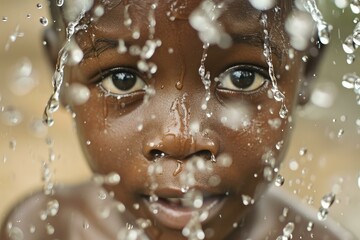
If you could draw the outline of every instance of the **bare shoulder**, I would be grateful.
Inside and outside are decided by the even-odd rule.
[[[356,238],[348,231],[328,216],[325,220],[319,220],[317,216],[317,210],[303,203],[293,195],[279,188],[271,188],[264,197],[260,206],[261,207],[268,209],[267,214],[268,222],[272,229],[268,229],[268,239],[277,239],[277,237],[291,234],[293,239],[308,239],[331,240],[355,240]]]
[[[118,213],[114,214],[113,208],[117,209],[119,203],[115,203],[108,195],[105,190],[90,183],[67,187],[56,187],[54,195],[48,196],[40,192],[31,195],[13,208],[6,219],[3,223],[0,235],[0,239],[4,240],[9,239],[25,239],[29,240],[48,239],[114,239],[115,234],[111,227],[115,224],[118,226],[125,225]]]

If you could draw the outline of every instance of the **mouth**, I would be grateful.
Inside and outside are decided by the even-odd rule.
[[[143,199],[150,212],[152,213],[155,220],[164,226],[173,229],[182,230],[197,212],[203,216],[199,220],[203,223],[208,221],[217,215],[223,207],[225,198],[225,194],[217,194],[215,195],[203,194],[204,196],[202,200],[202,203],[197,206],[186,197],[182,193],[180,197],[179,194],[169,195],[164,195],[158,194],[158,200],[154,202],[150,201],[150,196],[144,196]],[[195,205],[196,207],[192,206]]]

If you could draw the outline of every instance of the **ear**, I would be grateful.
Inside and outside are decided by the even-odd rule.
[[[309,100],[311,96],[313,86],[315,81],[317,77],[316,74],[322,58],[324,54],[326,47],[326,46],[322,44],[316,45],[318,46],[313,45],[309,48],[307,57],[308,57],[306,62],[305,62],[303,75],[303,79],[300,80],[298,95],[298,104],[301,105],[305,105]]]
[[[58,54],[58,53],[60,49],[60,40],[58,32],[57,33],[54,27],[50,27],[46,29],[45,30],[43,34],[44,46],[46,54],[51,65],[54,70],[57,62]]]

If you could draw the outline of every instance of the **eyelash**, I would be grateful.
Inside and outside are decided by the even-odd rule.
[[[107,95],[118,99],[129,96],[134,93],[136,92],[140,92],[143,88],[147,86],[147,84],[143,76],[136,71],[131,68],[125,67],[117,67],[119,68],[114,68],[101,73],[100,80],[97,76],[93,82],[97,82],[96,86],[105,94]],[[114,77],[116,73],[117,74],[132,74],[136,79],[134,84],[129,90],[122,90],[118,89],[119,92],[124,91],[124,93],[120,93],[112,92],[108,89],[106,89],[105,82],[109,77]],[[143,87],[135,91],[129,91],[133,88],[137,86],[138,88],[140,83]],[[110,83],[106,84],[108,85],[110,84],[114,85],[114,82]],[[143,81],[141,82],[139,83],[139,81]],[[113,78],[112,80],[109,81],[113,81]]]
[[[255,97],[262,94],[266,91],[269,84],[271,83],[268,71],[261,67],[256,66],[252,65],[234,65],[236,66],[229,67],[219,75],[218,80],[219,78],[217,85],[216,84],[217,89],[225,91],[240,93],[245,95],[249,95],[250,96]],[[264,78],[264,82],[259,88],[249,91],[238,89],[240,90],[235,90],[227,89],[219,87],[220,86],[222,82],[221,82],[224,77],[226,74],[230,74],[234,70],[246,72],[251,72],[255,74],[258,74]]]
[[[250,65],[236,65],[228,68],[219,75],[218,80],[216,86],[216,90],[224,93],[235,94],[239,94],[246,95],[252,98],[256,98],[258,96],[263,94],[267,90],[270,83],[270,79],[266,70],[261,67]],[[125,67],[117,67],[119,68],[114,68],[101,73],[100,80],[98,76],[92,81],[97,82],[96,86],[106,95],[111,96],[118,99],[128,96],[136,92],[140,92],[142,90],[147,86],[146,81],[142,80],[145,79],[136,71],[131,68]],[[249,72],[254,74],[252,81],[249,86],[243,89],[235,85],[235,83],[230,79],[233,85],[236,89],[230,89],[228,83],[227,86],[222,86],[224,79],[234,77],[228,75],[235,73],[236,71],[244,73]],[[116,87],[113,79],[108,79],[110,83],[106,83],[107,78],[116,76],[114,74],[122,74],[130,74],[136,77],[134,85],[127,90],[122,90]],[[264,82],[258,87],[254,89],[250,90],[245,90],[251,87],[252,84],[256,84],[258,80],[256,75],[260,75],[263,79]],[[134,91],[131,91],[134,87],[139,88]],[[240,76],[235,76],[240,78],[245,76],[240,74]]]

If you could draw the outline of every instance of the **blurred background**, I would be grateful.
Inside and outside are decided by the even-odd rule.
[[[44,162],[49,162],[53,181],[58,184],[71,184],[88,179],[91,175],[79,147],[69,113],[62,109],[55,114],[55,125],[50,128],[44,127],[41,123],[43,109],[51,93],[51,66],[43,51],[42,31],[46,28],[46,21],[48,16],[47,1],[0,0],[0,222],[4,218],[8,210],[28,194],[38,190],[43,186],[42,175]],[[306,106],[298,109],[296,125],[291,146],[280,172],[285,178],[284,187],[315,208],[319,208],[321,198],[331,192],[336,193],[336,201],[329,211],[329,215],[342,225],[351,230],[360,238],[360,229],[358,225],[360,218],[360,163],[359,156],[360,142],[359,138],[360,128],[360,106],[356,104],[355,92],[342,87],[341,82],[344,74],[357,72],[360,76],[360,59],[355,60],[352,65],[348,65],[341,45],[345,38],[353,32],[355,15],[348,9],[339,9],[336,5],[346,4],[347,0],[335,1],[318,1],[325,18],[333,27],[331,44],[329,45],[318,75],[318,81],[315,86],[313,100]]]

